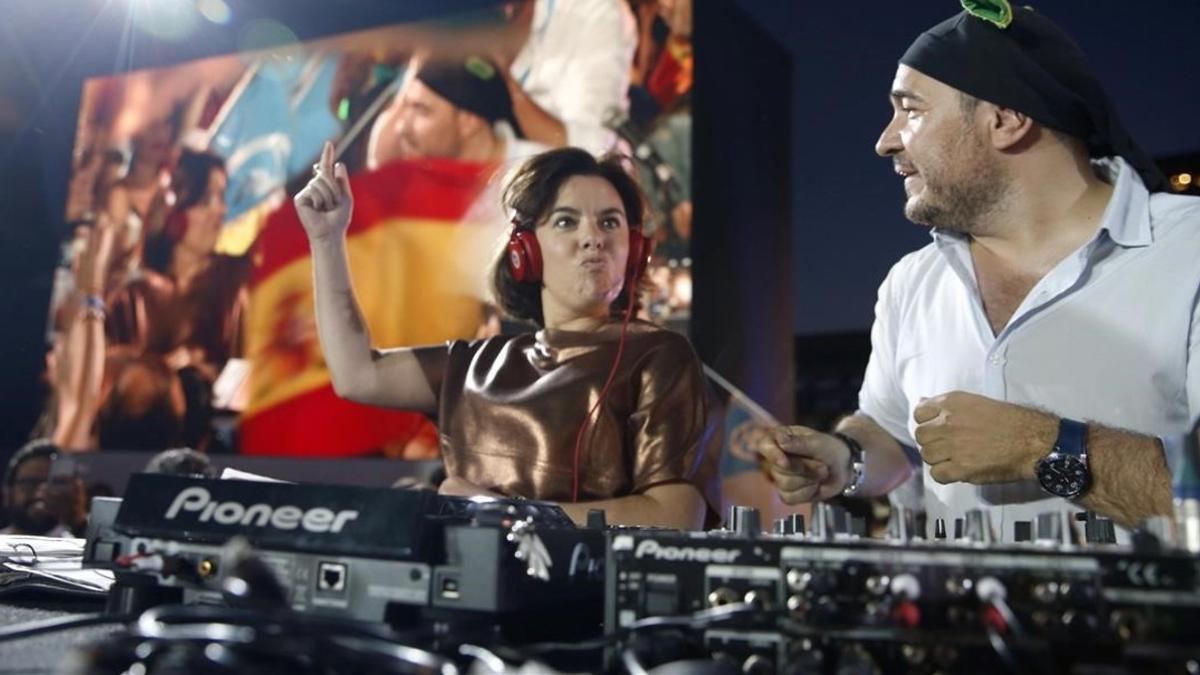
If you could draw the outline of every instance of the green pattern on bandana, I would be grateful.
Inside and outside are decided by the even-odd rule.
[[[483,59],[477,56],[470,56],[465,63],[465,68],[481,80],[489,80],[497,74],[492,65]]]
[[[961,5],[967,13],[975,17],[989,22],[1001,29],[1007,28],[1013,18],[1012,8],[1008,0],[960,0]]]

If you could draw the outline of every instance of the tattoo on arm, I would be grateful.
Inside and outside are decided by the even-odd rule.
[[[364,322],[356,303],[352,292],[347,291],[343,296],[344,306],[348,323],[353,331],[360,334],[366,331]]]

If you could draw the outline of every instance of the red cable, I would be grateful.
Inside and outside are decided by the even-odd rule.
[[[624,349],[627,328],[635,305],[637,283],[631,284],[629,302],[622,323],[622,327],[617,351],[607,379],[596,402],[588,412],[580,426],[575,443],[573,463],[572,502],[577,503],[579,499],[580,465],[581,444],[585,430],[590,426],[592,416],[604,401],[616,375]]]

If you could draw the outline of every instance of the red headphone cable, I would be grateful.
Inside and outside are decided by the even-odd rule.
[[[576,504],[579,500],[580,474],[580,458],[584,433],[591,424],[591,417],[603,403],[614,380],[623,354],[628,326],[635,306],[637,282],[633,282],[629,291],[629,302],[623,319],[617,352],[608,376],[596,402],[589,411],[580,426],[575,443],[573,462],[572,502]]]

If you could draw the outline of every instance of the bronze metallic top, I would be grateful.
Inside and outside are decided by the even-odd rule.
[[[440,444],[448,473],[505,495],[557,501],[571,500],[574,450],[580,426],[601,392],[616,355],[621,327],[615,322],[591,333],[550,330],[418,349],[418,354],[434,392],[438,392]],[[706,421],[706,385],[697,356],[685,336],[637,320],[629,325],[623,357],[612,385],[581,445],[580,501],[626,496],[662,483],[693,482],[714,509],[720,508],[711,500],[717,457],[702,444]]]

